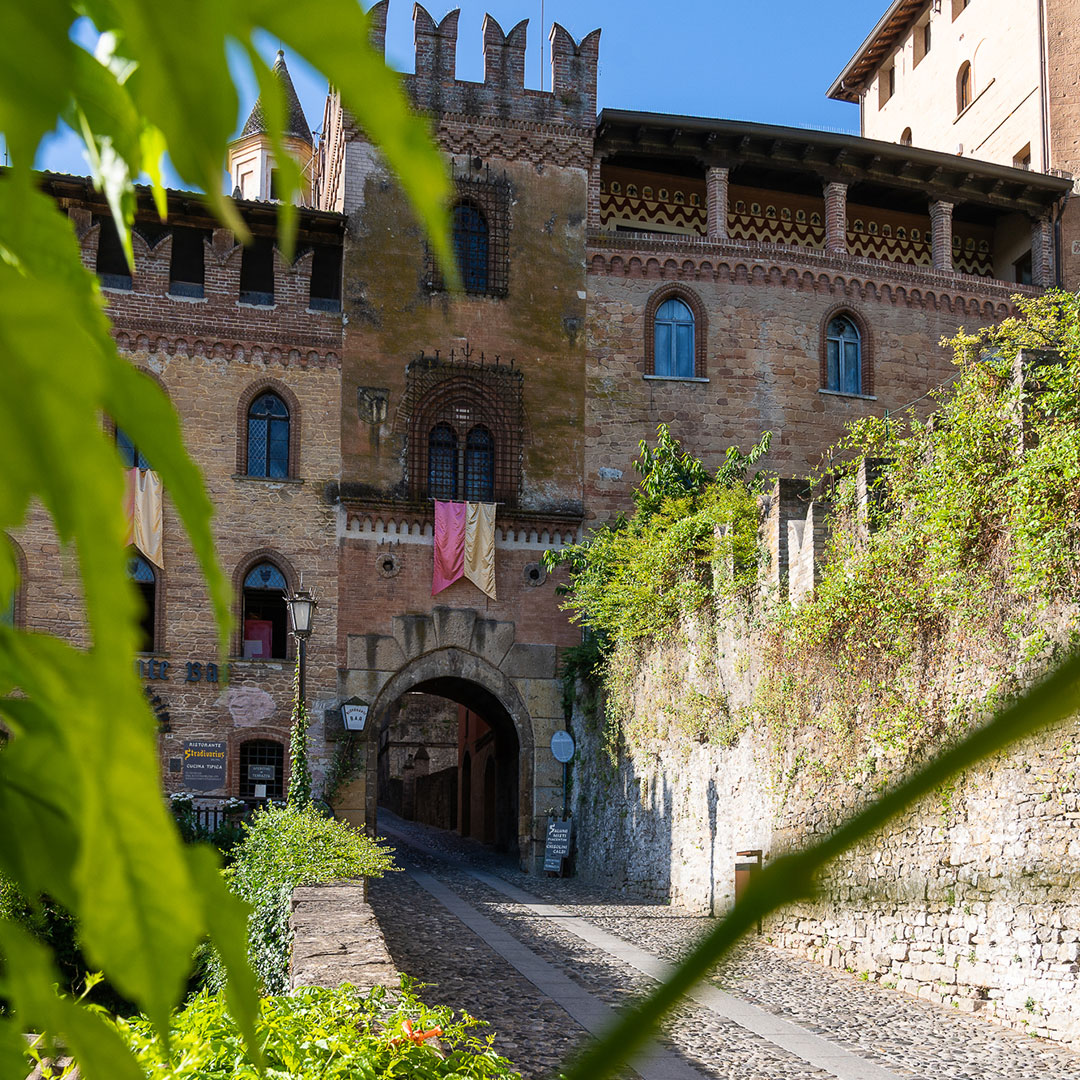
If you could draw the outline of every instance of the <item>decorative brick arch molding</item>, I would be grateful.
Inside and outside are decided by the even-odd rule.
[[[659,288],[649,296],[645,308],[644,333],[644,374],[655,375],[655,344],[654,333],[656,313],[664,302],[673,298],[683,301],[690,309],[694,317],[694,377],[705,378],[707,374],[708,318],[706,309],[697,292],[681,283],[670,283]]]
[[[418,688],[466,704],[475,701],[497,708],[512,722],[518,745],[518,842],[522,866],[534,871],[543,846],[536,822],[545,808],[562,802],[562,770],[549,751],[551,734],[563,728],[562,683],[558,677],[555,645],[516,643],[516,624],[482,617],[475,609],[436,607],[429,613],[394,616],[391,634],[348,635],[347,668],[341,675],[339,690],[342,701],[357,696],[372,705],[365,729],[364,791],[354,794],[353,806],[342,810],[347,818],[372,830],[377,814],[377,765],[379,734],[384,719],[403,694]],[[327,712],[327,737],[333,737],[334,709]]]

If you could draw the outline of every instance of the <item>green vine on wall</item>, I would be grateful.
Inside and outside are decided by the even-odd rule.
[[[825,769],[872,775],[880,764],[901,769],[923,751],[976,725],[1076,643],[1074,599],[1080,589],[1080,298],[1056,291],[1034,299],[1016,297],[1017,317],[948,341],[958,372],[951,385],[934,393],[932,421],[909,416],[868,417],[852,425],[809,483],[828,514],[830,539],[816,589],[797,607],[763,596],[757,579],[765,558],[759,534],[761,478],[745,474],[768,445],[767,437],[747,456],[733,448],[714,478],[661,427],[654,449],[642,444],[633,513],[595,531],[586,541],[547,558],[570,569],[565,606],[596,640],[604,743],[614,756],[621,742],[671,736],[707,742],[730,742],[749,724],[770,731],[777,748],[795,731],[817,732]],[[732,711],[715,672],[717,624],[754,653],[758,676],[750,705]],[[1021,385],[1014,374],[1021,351],[1054,350],[1034,375]],[[660,705],[649,718],[634,712],[646,680]],[[879,465],[868,492],[858,476],[866,462]],[[665,671],[663,656],[681,651],[683,662]]]

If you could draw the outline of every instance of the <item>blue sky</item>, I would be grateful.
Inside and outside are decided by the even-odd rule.
[[[544,27],[558,20],[577,40],[599,25],[602,29],[599,76],[599,106],[748,120],[858,132],[858,111],[854,105],[828,101],[824,92],[888,5],[886,0],[833,0],[813,5],[801,0],[767,0],[737,4],[722,0],[689,0],[667,5],[631,0],[544,0]],[[481,24],[488,10],[506,31],[523,18],[529,18],[526,86],[540,87],[540,41],[545,47],[545,86],[550,86],[546,32],[540,35],[541,0],[462,0],[457,53],[457,77],[479,81],[483,74]],[[398,71],[413,70],[412,4],[409,0],[390,0],[386,60]],[[287,61],[310,124],[319,127],[327,80],[286,50]],[[52,137],[40,152],[37,167],[65,172],[87,172],[78,141],[69,133]],[[248,72],[237,71],[242,101],[238,131],[256,95]],[[278,42],[270,37],[258,43],[263,54],[272,61]],[[438,21],[450,7],[432,5],[429,11]]]

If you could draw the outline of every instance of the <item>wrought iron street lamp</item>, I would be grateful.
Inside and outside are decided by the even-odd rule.
[[[314,590],[305,589],[302,584],[294,595],[286,594],[285,600],[289,613],[292,634],[298,641],[298,663],[299,669],[298,684],[298,695],[301,703],[305,702],[305,680],[306,642],[312,631],[314,610],[318,603]]]
[[[298,650],[296,676],[296,699],[294,703],[293,726],[290,741],[291,776],[288,801],[291,806],[305,806],[311,802],[311,779],[307,756],[307,725],[305,679],[306,655],[306,642],[311,633],[314,611],[317,601],[314,591],[303,589],[302,578],[300,588],[294,595],[286,594],[285,601],[288,608],[292,634],[298,642]]]

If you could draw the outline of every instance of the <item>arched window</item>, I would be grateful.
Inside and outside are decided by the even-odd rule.
[[[259,563],[246,574],[243,584],[243,602],[242,621],[244,657],[258,659],[284,659],[287,655],[287,614],[285,601],[286,579],[278,567],[269,561]]]
[[[457,265],[463,288],[468,293],[485,294],[488,290],[488,272],[489,232],[487,222],[482,211],[475,205],[469,202],[463,202],[455,205],[452,216],[452,240]]]
[[[274,478],[283,478],[289,476],[289,462],[290,422],[288,408],[278,395],[268,392],[257,397],[249,407],[247,422],[247,475]]]
[[[142,600],[142,610],[140,620],[140,633],[137,652],[154,652],[156,648],[156,618],[157,580],[155,572],[151,564],[137,552],[132,552],[128,560],[128,576],[134,582]]]
[[[455,431],[449,424],[439,423],[431,429],[428,442],[428,496],[445,502],[457,499],[458,483],[458,441]]]
[[[957,78],[957,114],[961,113],[973,102],[973,86],[972,71],[970,62],[965,62],[959,70]]]
[[[464,464],[464,481],[465,499],[470,501],[493,502],[495,457],[494,452],[494,440],[489,429],[483,425],[476,425],[467,434]]]
[[[661,304],[656,313],[654,321],[654,375],[689,379],[695,375],[695,349],[694,345],[695,325],[693,312],[684,301],[676,297],[672,297]]]
[[[284,748],[282,743],[267,739],[254,739],[241,743],[239,757],[239,798],[256,799],[256,785],[265,785],[265,795],[269,798],[280,799],[284,797]]]
[[[115,441],[125,469],[137,468],[144,471],[150,469],[150,464],[140,449],[122,428],[116,427],[115,432]]]
[[[913,142],[912,129],[909,127],[903,131],[900,140],[901,145],[906,146],[912,146]]]
[[[838,315],[829,322],[826,333],[826,388],[840,393],[857,394],[862,393],[862,349],[861,336],[855,322],[848,316]]]

